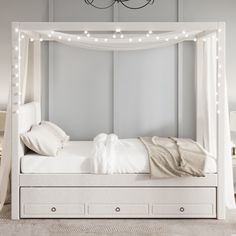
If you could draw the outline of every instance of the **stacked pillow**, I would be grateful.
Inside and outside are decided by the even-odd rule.
[[[69,141],[69,136],[59,127],[55,124],[51,122],[47,121],[43,121],[38,125],[33,125],[30,131],[26,133],[21,135],[21,139],[26,146],[33,151],[41,155],[48,156],[57,156],[58,152],[62,149],[65,144],[65,143]]]

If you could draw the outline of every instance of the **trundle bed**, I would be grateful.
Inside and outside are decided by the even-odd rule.
[[[41,113],[40,102],[41,98],[40,83],[40,60],[35,56],[33,100],[26,104],[20,104],[20,93],[16,84],[18,78],[14,65],[12,71],[12,116],[11,120],[12,138],[12,219],[37,218],[216,218],[221,219],[225,218],[224,189],[224,116],[217,116],[217,162],[210,161],[206,171],[205,177],[188,177],[161,179],[150,179],[148,164],[142,163],[143,167],[130,173],[109,175],[103,174],[93,174],[89,173],[87,156],[93,142],[69,142],[60,155],[54,158],[44,157],[28,152],[20,139],[20,134],[27,132],[32,126],[41,122]],[[219,79],[219,83],[224,84],[224,52],[224,31],[224,23],[100,23],[13,23],[13,45],[21,47],[19,38],[21,31],[34,37],[34,53],[39,52],[41,39],[39,35],[43,35],[43,31],[78,31],[86,29],[93,31],[113,31],[118,27],[128,31],[144,31],[148,29],[155,31],[179,31],[183,29],[187,31],[197,31],[196,37],[200,39],[209,33],[216,32],[220,49],[218,59],[221,63],[222,75]],[[219,98],[219,110],[224,111],[224,85],[217,90]],[[13,66],[19,55],[17,51],[13,50]],[[78,160],[77,155],[85,157]]]

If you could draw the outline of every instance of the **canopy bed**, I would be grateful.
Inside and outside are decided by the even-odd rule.
[[[230,174],[230,157],[227,97],[225,73],[225,23],[80,23],[54,23],[12,23],[12,73],[11,104],[8,115],[8,130],[6,138],[10,141],[5,149],[5,153],[12,157],[12,219],[27,218],[161,218],[212,218],[225,219],[225,203],[230,201],[232,196],[230,187],[226,188],[225,181],[231,179],[225,176]],[[189,40],[196,42],[196,55],[197,59],[196,74],[197,122],[197,140],[200,144],[217,158],[205,172],[205,177],[191,177],[150,179],[148,167],[143,160],[139,167],[137,161],[129,159],[135,166],[134,170],[117,172],[110,174],[89,173],[87,166],[82,166],[74,156],[79,155],[86,157],[91,149],[92,142],[69,142],[60,155],[69,157],[65,160],[61,158],[41,158],[37,155],[25,151],[25,147],[20,139],[20,135],[30,130],[32,126],[41,122],[41,100],[40,49],[42,41],[55,41],[73,46],[97,50],[123,51],[128,50],[141,50],[167,46],[180,43]],[[32,78],[30,92],[26,97],[26,75],[30,65],[32,67],[30,74]],[[10,161],[4,160],[5,178],[10,169]],[[31,45],[33,53],[32,61],[28,61],[28,50]],[[81,166],[81,171],[75,170],[74,166]],[[1,203],[3,202],[5,195],[1,192]],[[128,140],[128,142],[134,143],[138,141]],[[139,154],[130,153],[132,157]],[[80,150],[80,154],[74,150]],[[2,184],[5,188],[8,184]]]

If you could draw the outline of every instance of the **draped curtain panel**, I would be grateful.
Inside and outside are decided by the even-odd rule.
[[[203,40],[198,41],[196,45],[196,54],[197,58],[196,62],[197,72],[196,78],[197,110],[197,122],[196,126],[197,136],[197,141],[208,151],[215,156],[217,156],[217,132],[216,134],[217,126],[217,88],[217,42],[214,34],[212,36],[207,37]],[[229,117],[228,102],[227,89],[226,78],[223,85],[221,85],[225,91],[224,106],[225,110],[220,113],[219,115],[223,116],[224,122],[224,138],[225,142],[224,151],[226,160],[225,163],[225,192],[226,206],[230,208],[234,208],[235,206],[234,198],[233,177],[232,168],[231,145],[230,136]]]
[[[216,49],[216,41],[214,37],[207,37],[204,42],[203,40],[197,42],[197,68],[196,72],[197,74],[196,78],[197,110],[197,127],[196,131],[197,135],[197,141],[208,151],[215,156],[217,155],[217,137],[216,130],[217,126],[216,95]]]

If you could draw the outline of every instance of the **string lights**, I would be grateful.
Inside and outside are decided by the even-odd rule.
[[[15,45],[12,47],[14,48],[12,56],[13,64],[12,73],[13,75],[11,85],[14,97],[13,96],[12,103],[12,112],[13,114],[17,114],[19,113],[20,97],[20,83],[19,79],[20,67],[20,63],[19,63],[21,58],[20,55],[20,41],[25,39],[25,35],[21,33],[20,34],[19,28],[15,28],[14,30],[15,34],[13,36],[13,41]]]
[[[221,58],[222,48],[219,42],[219,38],[222,31],[222,30],[220,27],[217,32],[218,32],[218,38],[215,34],[212,38],[214,40],[219,44],[217,44],[218,48],[218,49],[216,57],[217,71],[218,71],[217,74],[217,83],[216,100],[216,105],[217,115],[220,115],[220,109],[219,104],[220,106],[219,97],[220,89],[221,85],[222,73],[222,67],[223,69],[221,62]]]
[[[127,32],[122,31],[120,28],[116,28],[109,36],[109,33],[104,33],[104,36],[101,34],[98,35],[90,31],[86,30],[83,31],[82,34],[73,35],[71,34],[68,38],[68,35],[53,31],[49,31],[46,35],[47,36],[45,39],[45,35],[41,34],[40,43],[44,40],[50,40],[57,39],[61,41],[61,40],[65,40],[69,42],[71,41],[75,42],[76,40],[79,41],[92,42],[101,42],[107,43],[109,38],[114,39],[114,41],[115,42],[120,42],[117,40],[122,40],[122,42],[142,42],[161,41],[159,42],[177,41],[176,43],[183,41],[187,39],[187,40],[196,42],[197,41],[196,34],[195,32],[189,32],[189,33],[185,30],[184,30],[180,32],[172,33],[167,35],[153,32],[153,30],[147,30],[146,32],[140,33],[140,32],[133,35],[132,36]],[[20,37],[22,38],[25,36],[23,35]],[[34,41],[33,37],[31,40]],[[91,38],[91,41],[89,39],[87,38]],[[109,41],[112,43],[113,41]]]
[[[27,37],[28,34],[20,31],[19,28],[15,28],[13,32],[15,32],[15,44],[13,47],[14,55],[13,78],[12,87],[14,90],[14,95],[17,101],[15,102],[13,107],[14,113],[19,113],[20,95],[20,82],[19,78],[20,70],[20,62],[19,64],[21,58],[20,53],[20,41],[25,39],[26,37],[29,38],[30,42],[33,42],[38,40],[41,42],[54,39],[63,40],[69,42],[83,41],[87,42],[104,43],[112,42],[116,43],[121,42],[135,43],[159,41],[164,43],[169,41],[178,43],[179,42],[186,40],[197,42],[198,40],[197,36],[198,32],[188,32],[184,30],[167,34],[161,34],[154,31],[150,29],[146,31],[135,33],[131,35],[117,27],[112,33],[106,33],[98,35],[92,31],[84,30],[83,32],[76,35],[67,35],[63,33],[53,31],[49,31],[43,34],[39,38]],[[219,36],[223,29],[219,29],[216,31],[218,35],[209,36],[218,43],[218,52],[216,56],[217,65],[218,73],[217,71],[216,94],[216,108],[217,114],[220,114],[219,103],[219,90],[222,85],[221,80],[223,74],[222,69],[223,67],[219,60],[219,55],[221,54],[222,48],[218,41],[220,36]],[[199,40],[206,42],[206,37]]]

